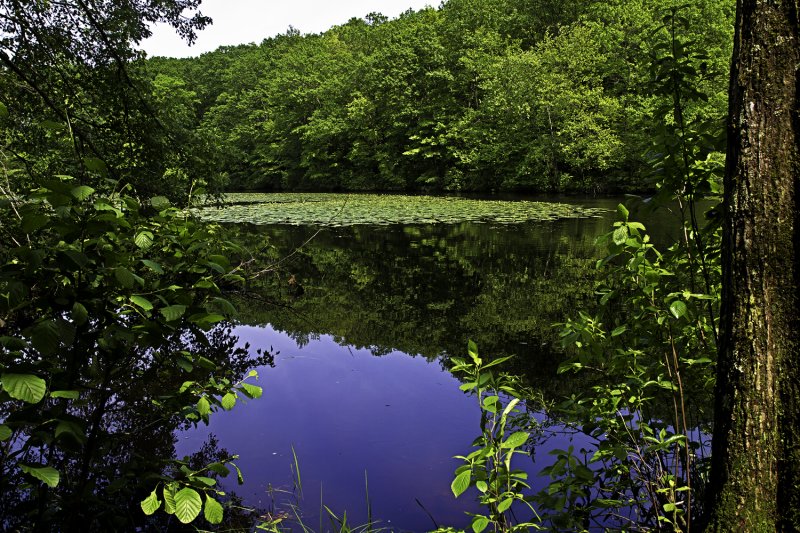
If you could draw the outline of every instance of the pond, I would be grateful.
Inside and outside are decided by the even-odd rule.
[[[249,298],[239,301],[239,325],[233,330],[241,343],[273,352],[275,366],[258,368],[264,397],[213,417],[209,426],[181,433],[177,452],[191,454],[212,435],[221,447],[237,454],[245,477],[243,486],[228,485],[246,504],[295,521],[293,507],[310,527],[319,529],[322,504],[355,525],[366,522],[369,514],[382,526],[397,531],[426,531],[440,524],[467,528],[470,518],[464,513],[477,510],[470,491],[455,500],[449,486],[459,462],[451,457],[469,452],[471,443],[479,434],[479,410],[474,398],[459,390],[460,381],[446,370],[450,356],[463,356],[469,338],[491,356],[514,355],[506,370],[522,375],[547,398],[559,399],[568,393],[572,384],[555,372],[561,358],[553,325],[591,303],[595,284],[594,264],[601,252],[593,241],[610,228],[619,199],[561,198],[568,205],[531,221],[527,203],[518,203],[504,214],[489,213],[490,202],[466,219],[447,213],[422,214],[425,223],[412,219],[395,220],[400,210],[379,224],[372,223],[358,198],[343,207],[337,223],[322,225],[275,224],[252,209],[258,197],[246,196],[232,210],[208,210],[204,216],[226,221],[256,220],[261,225],[237,224],[228,229],[265,269]],[[548,464],[547,448],[567,446],[568,435],[545,443],[522,467],[534,474]],[[271,205],[279,211],[293,200],[278,196]],[[406,197],[383,197],[383,202],[401,205]],[[672,221],[657,225],[663,239]],[[313,196],[302,201],[313,206]]]

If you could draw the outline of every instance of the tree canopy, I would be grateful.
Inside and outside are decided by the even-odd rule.
[[[228,180],[230,189],[482,191],[630,191],[652,189],[654,180],[644,172],[655,149],[653,143],[664,110],[672,107],[672,95],[654,90],[662,81],[651,65],[660,61],[671,37],[662,20],[680,2],[543,2],[450,0],[437,9],[410,10],[392,21],[374,14],[335,27],[322,34],[302,35],[293,30],[254,45],[227,47],[190,59],[151,58],[146,65],[151,77],[166,75],[183,81],[199,98],[193,130],[207,139],[218,158],[216,170]],[[696,100],[686,107],[687,120],[701,116],[722,123],[726,102],[727,75],[731,53],[733,2],[701,1],[681,10],[682,47],[704,51],[687,59],[706,101]]]

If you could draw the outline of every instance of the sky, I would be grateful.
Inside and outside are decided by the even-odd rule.
[[[190,47],[176,35],[173,29],[165,24],[154,27],[153,36],[142,43],[141,47],[150,56],[185,57],[196,56],[224,45],[234,45],[246,43],[259,43],[264,39],[285,32],[291,25],[302,33],[321,33],[335,25],[343,24],[353,17],[362,18],[370,12],[379,12],[391,19],[410,8],[417,10],[429,5],[437,8],[440,0],[225,0],[203,0],[200,12],[212,18],[215,23],[199,33],[197,41]]]

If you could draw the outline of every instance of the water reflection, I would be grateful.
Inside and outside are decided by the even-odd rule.
[[[257,255],[257,263],[274,265],[263,282],[250,288],[262,295],[240,300],[242,324],[235,333],[255,346],[271,346],[279,351],[275,369],[262,373],[265,398],[213,419],[209,429],[184,436],[180,449],[190,449],[210,433],[218,435],[222,444],[240,454],[247,480],[238,491],[250,504],[280,512],[299,504],[306,521],[319,528],[320,489],[323,503],[357,524],[367,520],[365,471],[373,515],[395,530],[426,531],[436,524],[467,527],[470,519],[463,513],[477,510],[470,494],[454,500],[449,486],[458,463],[452,456],[467,453],[479,430],[479,412],[473,398],[459,391],[459,381],[445,370],[448,357],[463,354],[469,337],[478,342],[484,354],[517,354],[511,369],[553,398],[564,396],[570,385],[554,377],[559,360],[554,323],[592,299],[595,282],[593,267],[598,254],[594,239],[611,225],[609,219],[585,219],[505,226],[478,224],[338,228],[319,231],[309,228],[239,226],[230,230]],[[303,493],[301,499],[292,472],[292,446],[299,457]],[[548,449],[569,446],[569,437],[549,441],[537,454],[546,458]],[[527,464],[533,475],[545,465]]]
[[[146,527],[167,530],[174,519],[160,512],[150,519],[140,512],[139,502],[150,492],[166,471],[176,475],[177,464],[171,461],[175,454],[175,432],[190,427],[180,410],[186,400],[175,393],[186,379],[205,380],[211,375],[238,380],[255,364],[268,365],[272,359],[271,353],[261,356],[250,352],[249,345],[240,342],[230,326],[221,325],[207,332],[191,327],[178,328],[152,346],[118,343],[110,351],[97,341],[97,335],[103,335],[103,328],[88,330],[74,345],[62,347],[65,373],[70,370],[69,362],[83,356],[91,368],[86,372],[93,380],[65,382],[80,394],[73,403],[56,398],[48,398],[36,404],[4,401],[0,419],[15,429],[15,433],[0,449],[0,528],[4,531],[73,531],[84,529],[95,531],[130,531]],[[229,453],[211,438],[192,449],[186,463],[195,470],[210,462],[229,457]],[[45,464],[60,471],[59,485],[53,487],[33,482],[20,471],[19,464]],[[193,367],[190,372],[170,364],[164,359],[177,357],[184,350],[213,362],[213,368]],[[251,519],[234,512],[228,514],[227,525],[250,523]]]

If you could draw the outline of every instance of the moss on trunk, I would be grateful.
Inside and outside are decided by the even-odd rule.
[[[712,530],[723,532],[797,531],[800,527],[800,349],[798,277],[798,210],[796,194],[800,175],[800,118],[798,114],[798,67],[800,60],[797,0],[738,0],[735,45],[731,79],[725,195],[726,224],[723,240],[723,292],[720,353],[717,376],[717,398],[713,446],[712,489],[713,509]]]

